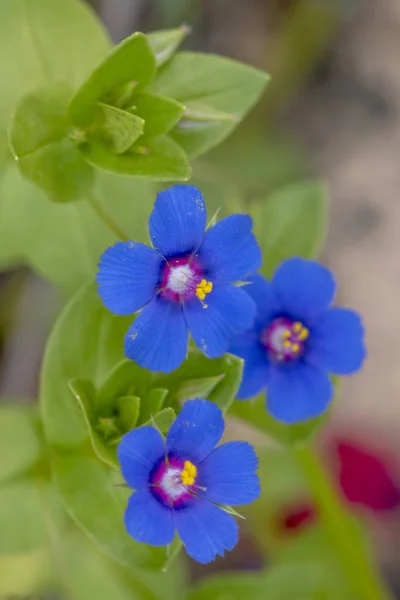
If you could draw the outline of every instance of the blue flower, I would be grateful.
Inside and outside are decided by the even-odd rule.
[[[230,350],[245,360],[244,375],[238,395],[239,400],[249,398],[267,388],[267,409],[275,419],[288,423],[293,423],[314,417],[325,411],[333,397],[333,387],[329,374],[347,375],[355,372],[361,368],[366,352],[363,342],[363,327],[360,316],[351,309],[330,307],[336,287],[332,273],[318,262],[294,258],[282,262],[270,283],[259,274],[249,278],[250,284],[244,288],[254,300],[257,306],[257,316],[252,329],[235,337]]]
[[[187,352],[189,330],[196,345],[210,358],[221,356],[227,350],[234,335],[249,328],[255,317],[255,304],[246,292],[233,284],[256,271],[261,266],[261,253],[251,229],[252,221],[248,215],[239,214],[224,218],[206,231],[206,207],[200,191],[193,186],[177,185],[158,194],[149,223],[150,235],[154,248],[135,242],[120,242],[107,249],[102,256],[97,277],[99,293],[104,305],[112,312],[119,315],[129,315],[143,308],[125,336],[125,355],[142,366],[154,371],[171,372],[181,364]]]
[[[234,547],[238,540],[238,529],[235,519],[219,505],[234,505],[250,503],[258,497],[260,492],[258,479],[256,472],[258,461],[252,446],[246,442],[229,442],[214,448],[223,435],[224,423],[220,409],[214,403],[201,399],[186,402],[164,440],[160,433],[150,425],[135,429],[124,435],[118,448],[118,457],[124,477],[129,486],[135,490],[129,500],[125,515],[125,525],[128,533],[137,541],[156,546],[163,546],[171,543],[177,530],[189,556],[202,563],[207,563]]]

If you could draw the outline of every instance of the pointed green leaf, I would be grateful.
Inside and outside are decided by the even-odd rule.
[[[147,38],[150,44],[150,46],[155,56],[157,65],[159,67],[166,63],[170,59],[186,37],[192,30],[186,25],[182,25],[181,27],[174,29],[161,30],[147,34]]]
[[[102,144],[111,151],[117,153],[123,153],[138,139],[143,132],[144,122],[141,117],[109,105],[99,102],[96,106],[97,115],[94,123],[88,132],[88,140],[93,142]]]
[[[164,572],[168,571],[172,563],[176,557],[180,552],[183,546],[182,542],[178,535],[175,535],[175,537],[171,544],[167,548],[167,559],[165,563],[162,568],[163,573]]]
[[[184,105],[172,99],[155,94],[143,93],[134,98],[134,112],[144,120],[144,134],[149,137],[154,137],[162,135],[171,130],[178,122],[184,113],[185,109]]]
[[[169,62],[158,74],[151,87],[151,91],[173,98],[186,105],[193,103],[193,106],[210,112],[213,110],[230,116],[225,120],[214,120],[209,117],[207,121],[198,121],[198,128],[193,126],[194,120],[191,121],[191,127],[187,128],[177,126],[173,132],[174,139],[180,144],[190,157],[198,156],[217,144],[230,134],[260,97],[268,80],[268,76],[264,73],[253,68],[226,58],[214,55],[188,52],[182,52],[175,55]]]
[[[176,414],[174,410],[170,407],[165,408],[156,414],[151,416],[151,417],[148,421],[143,424],[146,425],[151,425],[157,428],[162,434],[166,434],[169,430],[172,424],[176,418]]]
[[[241,381],[243,365],[243,361],[238,357],[228,354],[216,359],[208,359],[199,350],[191,349],[189,353],[188,357],[180,367],[172,373],[167,375],[157,375],[154,381],[155,385],[164,387],[170,390],[171,397],[176,399],[177,394],[180,394],[180,389],[183,383],[196,379],[200,380],[203,374],[208,381],[210,377],[218,377],[219,381],[212,388],[210,392],[203,396],[214,402],[220,407],[223,412],[227,411],[233,402]]]
[[[143,399],[141,408],[140,419],[140,423],[146,422],[153,416],[157,414],[161,410],[168,395],[168,390],[166,389],[154,388],[146,393]]]
[[[175,388],[173,396],[175,400],[179,402],[198,397],[202,398],[207,397],[219,382],[223,379],[224,375],[223,374],[212,377],[206,377],[195,379],[190,379],[183,381]]]
[[[139,417],[140,409],[140,399],[138,396],[129,395],[118,398],[116,404],[118,411],[119,415],[117,421],[122,432],[128,432],[136,426]]]
[[[100,421],[95,408],[95,397],[96,391],[91,381],[76,378],[68,381],[68,386],[76,399],[82,412],[87,431],[94,451],[100,459],[113,468],[119,469],[114,446],[109,446],[106,441],[107,437],[105,428],[106,424]],[[116,430],[116,436],[120,431]],[[103,429],[100,428],[103,424]]]
[[[122,155],[114,154],[99,146],[92,144],[82,145],[81,150],[86,160],[95,167],[117,174],[163,181],[185,181],[190,178],[191,170],[186,154],[178,144],[165,135],[160,137],[140,140],[127,152]]]
[[[150,372],[140,367],[133,361],[127,359],[123,359],[111,370],[99,390],[95,401],[96,409],[100,414],[106,414],[111,410],[114,405],[114,401],[119,397],[134,394],[140,397],[144,394],[147,389],[151,376]]]
[[[271,276],[276,267],[284,260],[293,256],[301,256],[305,258],[314,258],[321,249],[326,232],[328,212],[328,202],[326,186],[323,182],[310,180],[287,185],[273,193],[265,199],[255,202],[251,208],[254,224],[254,231],[260,243],[263,253],[263,265],[261,270],[267,277]]]
[[[107,102],[108,98],[117,88],[127,84],[134,86],[136,92],[145,88],[155,75],[156,67],[155,58],[145,35],[141,33],[135,33],[116,46],[102,64],[93,72],[89,78],[76,94],[70,103],[69,112],[71,120],[76,127],[84,127],[90,124],[94,117],[94,109],[97,102]]]
[[[70,140],[66,137],[68,133],[68,125],[66,114],[70,91],[66,85],[55,84],[39,91],[25,95],[17,107],[11,123],[9,138],[11,149],[23,176],[42,188],[54,202],[67,202],[77,200],[87,195],[94,183],[94,171],[82,158],[80,154]]]

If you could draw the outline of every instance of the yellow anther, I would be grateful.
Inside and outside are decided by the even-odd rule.
[[[200,300],[204,300],[207,294],[211,292],[213,288],[213,284],[204,279],[202,279],[198,285],[196,287],[196,295]]]
[[[299,322],[295,322],[294,324],[293,322],[292,328],[293,332],[297,334],[301,332],[303,328],[303,325]]]
[[[286,348],[291,348],[292,344],[292,342],[288,340],[284,340],[286,341],[283,341],[283,347]]]
[[[197,468],[194,464],[189,461],[185,461],[184,466],[184,468],[181,473],[181,480],[183,484],[183,485],[187,485],[189,486],[194,484],[196,476],[197,476]]]
[[[297,335],[299,341],[303,341],[307,339],[309,335],[309,331],[307,328],[303,327],[301,331],[299,332],[298,337]]]
[[[300,345],[297,343],[293,343],[291,347],[292,351],[295,353],[299,352],[300,348]]]
[[[291,336],[291,332],[290,331],[286,329],[287,330],[284,330],[282,334],[282,338],[285,339],[289,338]]]

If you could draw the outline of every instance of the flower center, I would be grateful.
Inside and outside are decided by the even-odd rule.
[[[272,357],[279,361],[290,361],[299,358],[304,352],[305,343],[309,336],[309,331],[300,321],[293,321],[284,317],[280,317],[273,320],[271,324],[261,332],[261,343],[265,346]]]
[[[203,274],[199,264],[195,257],[191,255],[187,256],[171,259],[163,267],[161,275],[160,288],[160,292],[163,297],[177,301],[190,299],[196,297],[202,302],[208,293],[212,291],[213,283],[203,278]]]
[[[190,460],[182,461],[173,457],[168,457],[167,459],[163,459],[156,468],[150,478],[150,484],[152,492],[159,501],[166,506],[179,508],[180,506],[184,505],[193,498],[192,487],[195,483],[197,475],[197,468]]]

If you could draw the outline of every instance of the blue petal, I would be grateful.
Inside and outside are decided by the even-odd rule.
[[[244,359],[244,367],[241,384],[237,396],[238,399],[245,399],[250,398],[258,394],[261,390],[267,386],[269,369],[269,362],[266,350],[259,342],[259,329],[253,329],[235,337],[229,351]]]
[[[273,417],[280,421],[291,423],[302,421],[318,416],[326,410],[333,396],[333,386],[326,372],[299,361],[291,365],[271,365],[270,369],[267,399],[267,408]]]
[[[201,193],[196,187],[185,185],[176,185],[157,195],[153,211],[149,221],[150,235],[154,247],[167,257],[192,251],[198,248],[202,242],[206,226],[206,207]]]
[[[186,355],[188,342],[188,332],[181,305],[175,302],[156,297],[150,304],[143,309],[129,329],[125,337],[125,353],[127,357],[143,367],[153,371],[168,373],[179,367]]]
[[[304,320],[310,325],[320,314],[328,308],[334,297],[336,285],[332,273],[322,265],[314,261],[308,261],[297,257],[283,262],[274,275],[272,283],[273,288],[281,304],[284,313],[293,318]]]
[[[248,215],[238,214],[224,218],[206,232],[203,243],[199,250],[200,261],[209,277],[217,283],[232,283],[243,279],[260,268],[262,260],[260,248],[252,231],[252,219]]]
[[[258,459],[252,446],[246,442],[233,441],[224,444],[213,450],[211,454],[199,465],[196,483],[206,489],[201,494],[204,499],[220,504],[231,505],[249,504],[259,497],[260,493],[259,481],[256,472],[258,465]]]
[[[166,441],[168,452],[176,453],[183,459],[192,459],[197,463],[201,461],[212,451],[223,435],[224,427],[224,422],[221,410],[213,403],[209,401],[201,399],[195,399],[186,402],[167,434]]]
[[[355,311],[343,308],[331,308],[316,323],[310,334],[310,347],[306,357],[307,362],[330,372],[341,375],[352,374],[361,368],[366,354],[366,350],[363,341],[364,329],[361,318]]]
[[[140,243],[128,242],[118,242],[103,253],[100,260],[97,279],[99,294],[105,306],[112,312],[119,315],[128,315],[137,311],[148,303],[155,296],[163,258],[153,249]]]
[[[148,485],[150,473],[160,459],[164,456],[166,451],[163,439],[159,432],[155,428],[148,426],[144,426],[133,430],[123,436],[117,451],[117,455],[125,481],[133,488],[139,488]]]
[[[184,303],[184,312],[186,321],[193,339],[196,344],[204,353],[207,357],[212,358],[218,357],[227,351],[234,336],[252,326],[256,312],[255,304],[248,294],[241,288],[231,285],[215,285],[211,294],[207,294],[205,301],[208,308],[204,308],[197,298]]]
[[[149,544],[153,546],[164,546],[170,544],[174,537],[175,528],[173,518],[173,511],[159,503],[148,489],[142,489],[131,496],[129,500],[124,519],[127,532],[131,537],[137,541]]]
[[[275,294],[273,287],[269,281],[260,274],[255,274],[245,279],[250,283],[242,288],[248,293],[255,302],[257,309],[257,322],[261,323],[265,325],[281,312],[281,307]]]
[[[185,546],[187,553],[195,560],[201,563],[205,564],[214,560],[217,555],[223,556],[225,550],[232,550],[238,540],[238,526],[232,516],[228,514],[218,507],[211,503],[198,498],[188,508],[174,512],[175,520],[175,524],[181,539]]]

